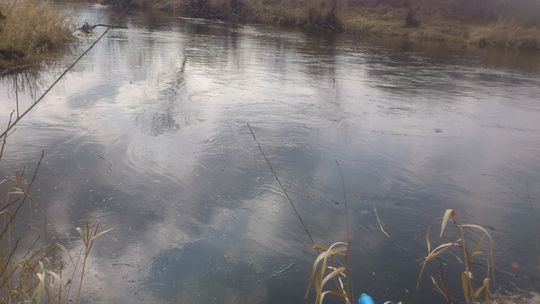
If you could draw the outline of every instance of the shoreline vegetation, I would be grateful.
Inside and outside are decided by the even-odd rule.
[[[101,0],[101,3],[122,6],[130,5],[136,8],[152,9],[191,17],[210,18],[238,22],[267,24],[290,27],[299,27],[311,30],[352,33],[366,36],[446,43],[457,45],[534,52],[540,51],[540,2],[532,0],[480,0],[474,1],[460,0],[275,0]]]
[[[475,1],[461,0],[95,0],[103,4],[141,9],[162,11],[167,13],[192,17],[216,19],[242,23],[257,23],[288,27],[298,27],[313,31],[342,32],[378,38],[406,40],[422,42],[435,42],[461,47],[471,47],[533,52],[540,52],[540,2],[532,0],[479,0]],[[57,54],[74,40],[75,26],[68,13],[57,8],[49,0],[5,0],[0,2],[0,71],[12,70],[36,65]]]
[[[48,58],[50,58],[57,54],[75,39],[73,35],[74,29],[70,16],[66,12],[56,9],[51,2],[42,0],[2,0],[0,3],[0,71],[2,70],[25,67],[37,64]]]
[[[413,39],[474,44],[480,47],[495,47],[528,51],[540,51],[540,30],[533,15],[522,15],[519,23],[496,9],[491,15],[473,17],[464,15],[459,19],[449,19],[438,13],[431,16],[419,6],[412,7],[409,0],[406,6],[351,7],[347,9],[336,0],[291,0],[274,5],[280,0],[158,0],[136,0],[132,3],[107,0],[110,4],[152,8],[197,17],[214,18],[242,22],[255,22],[340,32],[360,32],[368,35],[402,37]],[[58,235],[56,230],[47,231],[49,221],[32,194],[38,171],[45,155],[43,150],[39,160],[30,173],[24,169],[0,182],[0,297],[2,303],[78,303],[84,293],[83,284],[90,255],[97,239],[113,229],[100,229],[99,224],[92,225],[87,222],[71,231],[65,238]],[[431,276],[431,283],[447,303],[538,303],[540,296],[534,293],[504,297],[491,293],[496,271],[494,242],[489,231],[481,225],[460,223],[455,210],[449,209],[443,213],[439,238],[450,237],[441,244],[432,246],[429,227],[426,236],[427,256],[421,259],[417,284],[434,269],[429,270],[427,265],[440,262],[440,257],[451,253],[463,268],[459,278],[462,290],[453,293],[448,289],[441,262],[438,279]],[[75,39],[73,35],[74,28],[68,15],[43,0],[6,0],[0,3],[0,69],[25,63],[34,64],[53,55]],[[312,286],[316,294],[316,303],[321,304],[327,295],[342,298],[345,303],[354,303],[349,256],[351,237],[347,231],[347,241],[327,246],[313,242],[313,249],[319,253],[313,264],[306,296]],[[22,215],[28,206],[29,214],[38,213],[44,225],[43,238]],[[4,151],[9,131],[20,119],[18,110],[12,124],[14,110],[10,115],[7,128],[0,138],[0,162]],[[250,127],[251,132],[272,172],[292,206],[296,210]],[[375,215],[382,233],[389,237],[385,231],[374,206]],[[64,246],[70,238],[76,238],[76,243],[71,242],[72,252]],[[346,195],[343,177],[341,175],[346,208]],[[334,290],[329,286],[328,282],[335,282]],[[443,234],[450,229],[454,230],[453,234]],[[304,226],[311,240],[311,235]]]

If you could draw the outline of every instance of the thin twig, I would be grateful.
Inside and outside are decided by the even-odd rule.
[[[284,194],[294,211],[298,219],[302,225],[307,235],[313,244],[315,244],[315,242],[312,236],[303,220],[294,204],[293,203],[284,187],[274,169],[269,160],[265,154],[260,143],[257,139],[249,123],[247,123],[247,125],[254,139],[257,144],[262,155],[280,187]]]
[[[272,273],[271,278],[274,278],[286,272],[291,269],[291,268],[295,266],[295,263],[292,263],[287,266],[279,270],[273,274]]]
[[[79,264],[81,258],[83,254],[84,249],[81,249],[81,250],[79,254],[75,263],[72,262],[73,266],[72,275],[71,273],[71,278],[74,278],[75,274]],[[70,283],[67,289],[65,298],[68,299],[70,294],[72,284]],[[71,257],[68,252],[68,255],[71,259]]]
[[[343,173],[339,163],[337,159],[335,159],[336,164],[340,175],[341,183],[342,187],[344,204],[345,208],[346,225],[347,233],[347,240],[350,241],[352,236],[351,237],[351,232],[349,219],[348,206],[348,202],[346,192],[345,183]]]
[[[0,273],[0,276],[1,278],[5,271],[8,267],[15,252],[17,248],[20,241],[20,238],[18,238],[15,243],[15,244],[10,253],[7,260]]]
[[[12,205],[16,204],[20,199],[21,198],[17,198],[12,201],[8,203],[4,206],[1,209],[0,207],[0,212],[1,212],[7,209]]]
[[[42,150],[41,156],[37,164],[30,182],[24,192],[24,195],[22,200],[15,210],[15,211],[11,217],[3,230],[0,234],[0,240],[1,240],[16,217],[17,214],[21,208],[24,204],[29,195],[30,190],[36,178],[38,170],[44,157],[44,150]]]
[[[21,264],[19,263],[17,263],[10,273],[7,275],[2,277],[5,279],[0,284],[0,288],[2,288],[6,282],[10,279],[17,269],[18,268],[19,268]],[[20,257],[20,261],[26,260],[28,256],[34,247],[38,240],[39,240],[40,236],[38,236],[34,241],[27,249],[27,251],[25,255],[21,258]],[[32,259],[28,259],[29,262]]]
[[[80,295],[84,278],[85,271],[86,267],[87,259],[93,246],[95,240],[98,235],[99,228],[100,224],[99,223],[95,226],[97,227],[92,232],[90,224],[86,222],[85,234],[87,234],[83,237],[81,233],[81,235],[85,248],[84,256],[82,265],[81,274],[78,291],[76,301],[76,303],[79,303]]]
[[[378,224],[382,232],[389,238],[390,238],[389,234],[384,230],[382,223],[378,215],[377,210],[375,206],[373,206],[373,209],[375,213]]]
[[[439,280],[442,287],[443,295],[447,301],[447,303],[452,303],[453,301],[452,297],[448,289],[446,282],[443,265],[442,263],[439,263],[439,268],[438,266],[439,274]]]
[[[336,164],[340,175],[341,183],[342,187],[344,204],[345,208],[346,226],[347,236],[347,240],[349,248],[345,257],[345,263],[346,269],[345,269],[348,280],[347,288],[347,292],[351,299],[354,299],[353,288],[352,289],[353,284],[350,264],[349,253],[352,243],[352,235],[350,225],[349,215],[348,208],[348,202],[346,192],[345,182],[342,170],[340,165],[337,159],[335,159]]]
[[[16,103],[16,107],[17,119],[20,116],[19,111],[19,105],[18,88],[18,82],[17,80],[18,78],[19,77],[15,76],[15,95]]]
[[[0,161],[2,158],[4,150],[8,135],[6,131],[6,134],[2,136],[0,136],[1,139],[2,137],[2,145],[0,149]],[[10,114],[10,115],[7,128],[9,128],[11,124],[12,118],[14,112],[12,111]]]

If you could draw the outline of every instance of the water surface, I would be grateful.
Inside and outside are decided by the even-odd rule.
[[[305,303],[303,296],[314,255],[310,242],[261,155],[247,127],[249,123],[316,241],[328,244],[345,239],[344,201],[336,158],[342,167],[350,210],[353,238],[352,258],[355,293],[368,292],[379,300],[398,300],[407,303],[433,303],[439,299],[429,283],[429,273],[417,291],[418,259],[426,254],[425,233],[431,223],[436,243],[440,218],[446,208],[455,208],[462,220],[487,226],[495,238],[499,285],[506,289],[539,290],[540,130],[540,59],[533,55],[448,49],[444,46],[416,46],[405,43],[386,43],[345,36],[316,36],[298,31],[131,12],[122,22],[128,29],[113,29],[18,126],[9,140],[1,170],[3,177],[37,161],[42,148],[47,152],[35,186],[35,197],[58,235],[74,235],[74,228],[88,219],[116,229],[99,240],[89,265],[84,298],[90,303]],[[41,92],[75,56],[68,54],[56,66],[32,75],[18,75],[17,85],[27,85],[19,94],[21,108],[28,106],[36,92]],[[15,105],[14,77],[10,75],[0,83],[0,123],[5,125]],[[78,17],[92,23],[105,13],[104,23],[115,14],[104,7],[76,7]],[[389,238],[380,231],[373,209],[375,206]],[[293,262],[292,269],[274,278],[272,274]],[[81,248],[76,241],[67,247],[75,253]]]

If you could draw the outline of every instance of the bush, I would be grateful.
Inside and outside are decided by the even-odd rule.
[[[420,25],[420,21],[417,19],[415,10],[409,9],[406,15],[405,20],[405,27],[412,28],[417,27]]]
[[[13,61],[30,60],[36,59],[61,47],[73,39],[73,28],[71,24],[69,16],[65,13],[54,9],[50,3],[42,0],[4,0],[0,2],[0,59]]]
[[[308,27],[316,28],[333,31],[343,31],[343,26],[341,21],[337,14],[337,0],[331,0],[325,1],[313,0],[311,6],[308,11],[306,23],[307,23]]]

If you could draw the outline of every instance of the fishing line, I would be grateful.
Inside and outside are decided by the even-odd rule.
[[[315,242],[311,234],[303,220],[294,204],[290,198],[287,191],[285,189],[274,169],[269,160],[264,152],[262,147],[260,143],[257,139],[249,123],[247,123],[247,125],[254,139],[257,144],[260,151],[267,164],[280,187],[289,203],[293,209],[298,219],[302,225],[307,235],[311,241],[314,246]]]
[[[350,250],[352,243],[352,233],[351,233],[349,216],[348,207],[348,202],[346,192],[345,181],[341,167],[336,157],[335,161],[339,172],[342,188],[344,204],[345,209],[347,242],[348,246],[348,250],[345,259],[346,273],[349,279],[348,284],[346,284],[347,289],[347,293],[349,294],[352,299],[355,299],[354,294],[352,273],[351,270],[351,266],[349,256],[350,258]]]
[[[345,209],[347,242],[348,249],[345,258],[346,273],[348,278],[348,284],[346,284],[347,293],[349,294],[351,298],[354,298],[352,283],[352,276],[350,264],[349,253],[350,248],[352,240],[352,236],[350,226],[349,214],[348,205],[348,201],[346,193],[345,181],[341,167],[337,159],[335,159],[336,164],[339,172],[343,194],[344,205]],[[257,144],[259,149],[269,168],[272,173],[285,196],[295,213],[299,221],[302,225],[307,235],[311,241],[314,246],[315,242],[309,230],[303,220],[301,216],[296,207],[290,198],[286,190],[274,169],[264,151],[261,144],[256,137],[254,132],[249,123],[246,123],[249,129],[253,138]],[[292,267],[290,265],[287,269]]]
[[[347,241],[350,243],[352,237],[351,234],[350,224],[349,217],[348,206],[348,202],[346,193],[345,182],[342,170],[340,165],[337,159],[335,159],[336,164],[339,172],[342,188],[343,196],[345,211],[346,223],[347,237]]]

